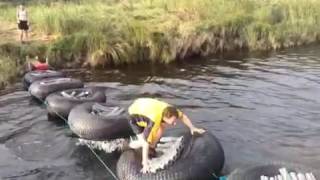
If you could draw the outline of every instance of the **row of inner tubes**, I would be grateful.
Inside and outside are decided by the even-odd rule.
[[[120,138],[127,138],[134,135],[128,123],[128,115],[125,109],[119,107],[106,104],[107,99],[106,97],[107,89],[104,87],[84,87],[84,84],[79,80],[71,78],[67,78],[64,73],[50,70],[44,71],[32,71],[26,74],[23,80],[24,89],[29,91],[32,97],[46,103],[48,112],[48,118],[51,120],[57,120],[60,118],[68,119],[68,123],[71,130],[81,138],[94,141],[115,139]],[[224,164],[224,151],[218,139],[208,131],[202,135],[192,136],[188,133],[179,134],[183,137],[183,148],[180,150],[178,158],[166,168],[153,173],[141,174],[141,153],[137,150],[127,150],[122,153],[117,165],[117,174],[119,178],[124,180],[147,179],[171,179],[175,180],[210,179],[218,179],[218,176],[222,169]],[[256,177],[264,171],[269,172],[272,167],[274,172],[276,166],[272,164],[266,167],[262,167],[254,169],[237,170],[228,177],[229,180],[261,179]]]
[[[117,163],[117,176],[123,180],[146,180],[169,179],[175,180],[218,179],[220,173],[224,164],[224,151],[218,139],[208,131],[202,135],[197,135],[191,136],[189,132],[185,132],[175,135],[183,137],[183,148],[179,150],[178,155],[174,162],[165,168],[154,173],[148,173],[146,174],[140,173],[141,167],[141,150],[139,151],[130,149],[122,153]],[[114,139],[127,137],[133,135],[128,124],[127,115],[124,109],[104,104],[91,102],[79,105],[73,108],[69,116],[69,125],[72,130],[82,138],[86,139],[97,140]],[[251,166],[241,169],[237,169],[228,176],[227,180],[259,180],[261,176],[273,177],[279,175],[280,168],[287,168],[287,172],[302,173],[312,173],[316,177],[320,177],[319,171],[298,165],[285,163],[273,163]]]
[[[183,149],[179,153],[179,157],[169,166],[162,170],[160,170],[155,173],[150,173],[144,174],[140,172],[141,168],[141,151],[133,150],[128,150],[123,152],[117,164],[117,174],[120,179],[127,180],[135,180],[144,179],[148,180],[165,179],[178,180],[187,179],[214,179],[213,174],[219,174],[223,167],[224,163],[224,153],[221,145],[215,136],[208,132],[198,136],[191,136],[190,132],[189,132],[178,135],[183,137]],[[105,105],[107,104],[89,102],[77,106],[72,109],[69,115],[68,122],[70,129],[83,139],[96,140],[108,140],[120,138],[126,138],[134,134],[133,133],[128,123],[128,116],[126,112],[123,108]]]
[[[70,129],[81,138],[91,140],[108,140],[120,138],[127,138],[134,135],[128,123],[128,115],[125,109],[120,107],[112,106],[106,104],[106,88],[100,87],[85,87],[81,81],[74,79],[65,77],[62,73],[51,71],[36,71],[26,75],[23,81],[26,89],[28,89],[30,94],[35,98],[46,102],[48,112],[48,116],[52,121],[59,118],[67,118]],[[224,152],[218,140],[210,133],[206,133],[199,137],[191,136],[189,132],[182,135],[184,138],[184,147],[180,155],[171,166],[156,173],[144,174],[140,173],[141,165],[141,152],[134,150],[130,150],[123,152],[117,165],[119,179],[129,179],[126,177],[131,177],[131,179],[139,179],[144,178],[147,174],[147,179],[197,179],[195,178],[207,179],[212,177],[212,173],[216,174],[220,173],[224,163]],[[138,155],[132,159],[131,153]],[[128,166],[131,161],[136,162]],[[201,158],[197,156],[201,153]]]
[[[23,88],[24,90],[28,90],[30,85],[34,82],[38,80],[40,80],[48,78],[56,78],[65,77],[66,75],[64,73],[56,71],[50,70],[38,70],[36,71],[31,71],[25,74],[23,79],[22,82]]]

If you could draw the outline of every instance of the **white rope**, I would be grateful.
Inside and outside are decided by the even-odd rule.
[[[160,155],[151,159],[150,158],[146,171],[150,173],[155,173],[159,170],[166,168],[171,162],[175,161],[179,154],[178,151],[180,151],[183,145],[182,140],[183,142],[183,136],[179,137],[161,137],[160,142],[157,146],[156,150],[159,154]],[[138,141],[140,140],[133,140],[130,136],[130,140],[122,139],[118,139],[107,141],[96,141],[81,139],[79,139],[79,143],[76,144],[79,145],[85,145],[93,149],[104,150],[102,151],[108,152],[112,152],[118,150],[120,150],[124,148],[125,141],[129,141],[128,144],[131,148],[135,149],[140,147],[142,143]]]
[[[87,146],[96,157],[102,164],[105,168],[114,178],[114,179],[119,180],[109,167],[108,167],[98,155],[98,153],[97,155],[95,151],[94,153],[94,151],[91,147]],[[64,120],[67,125],[68,125],[68,121],[62,116],[60,114],[53,110],[54,113],[60,118]],[[38,98],[34,96],[32,96],[38,99],[40,101],[46,106],[48,105],[45,102]]]
[[[104,162],[96,153],[92,148],[89,148],[92,152],[103,165],[109,172],[114,178],[114,179],[118,180],[118,178],[116,176],[111,170]]]
[[[125,147],[124,146],[126,139],[121,138],[112,140],[104,141],[95,141],[83,139],[80,138],[78,143],[75,145],[85,145],[93,149],[101,150],[107,152],[107,153],[111,153],[117,150],[121,150]]]

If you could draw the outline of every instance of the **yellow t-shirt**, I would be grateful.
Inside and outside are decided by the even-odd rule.
[[[130,115],[136,114],[137,115],[142,115],[150,119],[154,124],[149,135],[147,139],[148,142],[151,143],[155,141],[156,134],[159,129],[161,124],[163,111],[166,107],[171,106],[171,105],[165,102],[156,99],[150,98],[140,98],[136,100],[135,100],[132,105],[128,108],[128,111]],[[147,126],[146,122],[137,122],[138,126],[145,127]],[[182,113],[179,109],[178,111],[179,115],[179,118],[182,117]]]

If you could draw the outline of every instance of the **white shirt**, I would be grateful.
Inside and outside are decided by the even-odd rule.
[[[27,11],[25,10],[18,10],[18,19],[21,21],[27,21]]]

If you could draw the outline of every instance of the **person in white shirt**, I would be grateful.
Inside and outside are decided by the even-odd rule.
[[[17,10],[16,19],[17,17],[18,29],[21,31],[20,36],[20,40],[23,44],[24,43],[23,36],[24,34],[25,40],[26,42],[28,39],[29,22],[28,19],[28,13],[25,7],[23,6],[25,5],[20,5]]]

